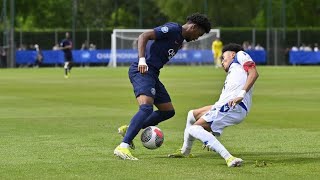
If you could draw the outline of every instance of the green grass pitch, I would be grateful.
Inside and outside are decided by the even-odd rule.
[[[176,116],[158,126],[164,131],[165,141],[161,148],[154,150],[145,149],[140,142],[140,134],[135,138],[136,150],[132,151],[133,155],[139,158],[139,161],[123,161],[113,156],[113,150],[120,143],[121,139],[116,130],[120,125],[127,124],[138,108],[127,75],[128,67],[112,68],[74,68],[70,79],[63,79],[63,68],[15,69],[0,69],[0,179],[168,179],[172,180],[183,179],[318,179],[320,174],[320,70],[319,66],[309,67],[279,67],[257,66],[260,76],[255,86],[252,109],[245,121],[239,125],[226,128],[220,140],[232,154],[244,159],[245,165],[239,168],[227,168],[225,162],[218,154],[202,150],[200,141],[195,142],[193,153],[196,157],[192,159],[168,159],[167,155],[181,147],[186,117],[188,110],[213,103],[218,99],[226,74],[220,69],[216,69],[212,66],[167,66],[162,70],[160,78],[170,93],[176,112]]]

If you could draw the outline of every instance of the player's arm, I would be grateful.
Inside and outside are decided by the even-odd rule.
[[[68,45],[62,48],[66,49],[72,49],[72,45]]]
[[[72,49],[72,45],[68,45],[63,47],[59,48],[62,50],[68,49]]]
[[[253,61],[249,61],[244,64],[244,67],[248,74],[247,80],[243,88],[243,91],[244,89],[247,93],[250,90],[259,76],[259,75],[255,66],[255,63]]]
[[[141,73],[146,73],[144,72],[148,71],[148,67],[146,63],[145,55],[145,51],[146,45],[149,39],[150,40],[154,40],[156,39],[156,35],[154,31],[155,30],[150,30],[145,32],[140,35],[139,34],[138,41],[138,54],[139,58],[138,71]]]
[[[64,41],[63,43],[62,41],[60,49],[63,50],[68,49],[72,49],[72,43],[71,43],[67,45],[63,46],[64,45]]]
[[[238,104],[242,101],[245,95],[252,87],[259,76],[259,75],[256,68],[254,61],[248,61],[243,64],[244,71],[245,70],[248,74],[248,76],[245,84],[243,88],[237,97],[228,103],[229,105],[233,107]]]

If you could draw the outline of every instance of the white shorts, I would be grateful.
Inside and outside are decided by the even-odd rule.
[[[218,108],[214,107],[201,117],[202,118],[207,122],[211,124],[211,128],[214,135],[218,136],[222,134],[224,128],[233,125],[238,124],[243,121],[247,114],[247,110],[243,107],[239,105],[237,105],[233,108],[229,108],[227,104],[223,106]]]

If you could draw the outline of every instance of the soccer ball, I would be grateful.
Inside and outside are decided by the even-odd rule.
[[[141,141],[144,147],[148,148],[149,149],[155,149],[159,148],[162,144],[164,140],[164,135],[162,131],[158,127],[154,126],[150,126],[146,128],[145,128],[142,133],[141,136]]]

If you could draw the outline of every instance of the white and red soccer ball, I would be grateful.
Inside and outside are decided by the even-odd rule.
[[[159,128],[155,126],[150,126],[146,128],[145,128],[142,133],[141,136],[141,141],[144,147],[148,148],[149,149],[155,149],[159,148],[162,144],[164,140],[164,135],[160,128]]]

